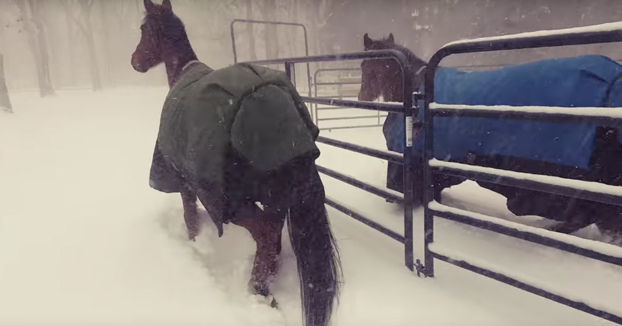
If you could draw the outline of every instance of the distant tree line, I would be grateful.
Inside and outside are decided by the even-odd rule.
[[[174,0],[175,10],[185,22],[192,42],[200,58],[215,69],[233,63],[229,23],[236,18],[303,23],[307,27],[311,54],[362,51],[362,37],[366,32],[376,39],[393,33],[398,42],[412,49],[418,55],[427,60],[443,44],[457,39],[580,26],[616,21],[622,17],[622,0],[520,0],[510,1],[488,0],[184,0]],[[108,87],[126,85],[165,86],[167,81],[162,76],[137,74],[130,68],[129,59],[139,39],[143,10],[142,0],[0,0],[0,107],[10,111],[9,89],[37,89],[41,96],[52,95],[57,89],[87,86],[96,92]],[[257,24],[240,24],[235,27],[239,61],[304,55],[303,31],[294,27],[273,26]],[[471,55],[454,60],[457,65],[512,63],[540,57],[580,54],[608,50],[611,57],[622,58],[621,47],[617,44],[558,50],[544,49],[539,51],[491,54],[486,56]]]

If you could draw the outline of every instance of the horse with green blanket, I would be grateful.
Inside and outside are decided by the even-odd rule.
[[[247,229],[258,245],[249,286],[252,293],[272,297],[268,286],[276,274],[281,246],[281,233],[286,219],[292,245],[297,261],[304,318],[306,326],[326,326],[330,319],[335,301],[338,297],[341,273],[339,256],[324,204],[325,192],[315,164],[320,152],[315,143],[319,130],[312,122],[306,107],[288,76],[279,71],[253,65],[237,64],[217,71],[198,61],[190,44],[183,23],[173,12],[170,0],[158,5],[149,0],[144,0],[146,15],[141,27],[142,35],[131,60],[134,70],[145,73],[160,63],[165,63],[170,89],[162,110],[159,131],[154,152],[149,186],[166,193],[181,193],[189,239],[194,240],[199,231],[199,218],[196,202],[197,196],[218,229],[219,236],[223,236],[223,224],[232,223]],[[272,305],[276,308],[276,301],[272,298]]]

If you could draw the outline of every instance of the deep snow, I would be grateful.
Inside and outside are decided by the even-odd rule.
[[[286,239],[281,270],[273,289],[282,309],[273,310],[245,292],[255,245],[245,230],[228,225],[222,238],[216,238],[214,228],[206,222],[196,244],[186,241],[179,196],[159,193],[148,187],[148,172],[165,88],[125,88],[97,93],[86,91],[59,91],[57,97],[42,99],[30,92],[12,93],[15,114],[0,114],[0,325],[301,325],[298,285],[293,254]],[[329,208],[343,263],[345,279],[341,301],[333,317],[333,326],[402,325],[614,325],[589,315],[437,261],[435,279],[418,278],[403,266],[403,249],[399,243],[334,210]],[[511,238],[437,219],[435,248],[453,251],[477,259],[621,313],[622,269]],[[399,233],[403,233],[401,212],[392,204],[325,176],[327,193]],[[445,192],[445,204],[532,225],[546,222],[537,217],[517,218],[506,210],[501,196],[478,187],[475,183],[466,182]],[[379,186],[384,186],[386,162],[323,145],[319,163]],[[358,142],[384,150],[380,128],[376,128],[322,132],[323,136]],[[421,258],[422,209],[415,210],[415,256]],[[585,230],[583,236],[597,238],[597,232]]]

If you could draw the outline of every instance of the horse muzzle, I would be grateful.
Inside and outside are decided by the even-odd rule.
[[[141,62],[135,55],[132,55],[131,62],[132,67],[138,72],[144,73],[148,71],[148,68],[143,64]]]

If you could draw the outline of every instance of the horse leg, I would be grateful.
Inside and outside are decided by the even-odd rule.
[[[190,187],[184,186],[181,192],[181,194],[184,212],[184,218],[187,229],[189,240],[194,241],[199,232],[200,221],[198,211],[196,200],[197,200],[196,194],[194,192]]]
[[[269,297],[272,295],[269,288],[278,270],[279,261],[279,257],[281,250],[281,236],[285,218],[280,216],[261,216],[266,214],[262,212],[254,217],[238,222],[234,223],[247,229],[256,243],[256,253],[249,283],[249,289],[251,293]],[[273,308],[277,306],[276,302],[272,297],[271,305]]]

